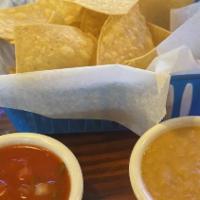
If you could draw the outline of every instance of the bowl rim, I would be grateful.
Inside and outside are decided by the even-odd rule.
[[[170,119],[156,125],[150,129],[145,132],[140,138],[135,145],[132,151],[129,164],[129,176],[132,188],[137,199],[140,200],[153,200],[153,199],[150,195],[146,189],[142,179],[141,172],[141,163],[144,152],[150,143],[151,143],[159,136],[169,131],[170,130],[177,128],[195,126],[200,126],[200,116],[189,116],[185,117],[180,117],[172,119]]]
[[[64,163],[68,171],[70,178],[70,183],[71,187],[70,194],[68,200],[81,200],[83,195],[83,177],[82,173],[81,168],[77,159],[70,149],[62,143],[59,141],[51,137],[44,135],[36,133],[31,133],[25,132],[27,133],[11,133],[3,135],[0,136],[0,148],[6,146],[23,144],[36,146],[39,147],[46,149],[58,156]]]

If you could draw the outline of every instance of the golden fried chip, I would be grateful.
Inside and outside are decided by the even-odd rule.
[[[84,9],[82,14],[80,28],[85,32],[86,32],[93,34],[97,39],[99,35],[102,27],[104,23],[108,16],[104,14],[93,11],[86,9]]]
[[[167,29],[169,29],[170,11],[171,10],[169,9],[182,7],[194,2],[193,0],[140,0],[140,3],[141,11],[149,22],[156,24]]]
[[[62,68],[70,67],[85,66],[90,65],[92,61],[93,55],[96,49],[96,40],[90,35],[84,33],[79,29],[71,26],[67,26],[48,24],[42,24],[38,25],[32,25],[18,26],[15,30],[15,34],[16,68],[17,73],[24,72],[42,70],[46,70]]]
[[[126,60],[125,64],[131,66],[143,69],[146,69],[152,61],[157,55],[156,49],[155,48],[151,50],[151,51],[144,55],[127,61]]]
[[[126,61],[143,55],[150,51],[150,50],[154,48],[152,37],[149,30],[145,20],[141,14],[138,5],[135,5],[132,9],[127,15],[119,16],[109,16],[102,28],[98,43],[97,56],[97,64],[107,64],[118,63],[122,64]]]
[[[138,1],[139,0],[67,0],[65,1],[72,2],[73,2],[86,8],[94,11],[110,15],[116,15],[127,14],[130,10]]]
[[[15,41],[13,40],[9,40],[11,41],[7,41],[11,44],[14,45],[15,43]]]
[[[45,9],[40,6],[36,3],[31,3],[33,4],[29,4],[12,8],[4,9],[0,10],[0,38],[8,40],[14,40],[14,27],[18,25],[20,25],[32,23],[48,23],[50,18],[51,18],[53,13],[52,10],[47,8]]]
[[[159,44],[170,35],[170,31],[167,30],[161,27],[151,23],[148,24],[151,34],[152,34],[153,41],[155,46],[157,46]]]
[[[50,18],[50,23],[52,23],[64,25],[69,25],[78,21],[79,19],[80,21],[80,16],[82,8],[82,7],[76,4],[62,0],[38,0],[37,2],[41,7],[50,9],[55,12],[54,13],[52,16],[51,20]]]
[[[153,60],[157,55],[156,47],[146,54],[142,56],[135,58],[129,60],[124,63],[130,66],[138,67],[139,68],[146,69]],[[165,29],[153,24],[149,23],[148,25],[151,33],[152,35],[153,41],[155,46],[156,46],[170,35],[170,32]]]
[[[7,72],[10,74],[15,74],[16,72],[16,67],[8,67],[9,71]]]

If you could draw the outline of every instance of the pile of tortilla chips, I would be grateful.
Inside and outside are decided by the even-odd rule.
[[[155,14],[157,10],[148,10],[145,5],[152,6],[160,5],[158,0],[79,0],[37,0],[36,2],[21,6],[0,10],[0,38],[9,42],[15,46],[16,62],[16,73],[72,67],[107,64],[127,64],[135,67],[146,68],[156,55],[155,47],[171,33],[166,30],[147,21],[154,22]],[[182,3],[178,0],[173,0],[173,6],[181,6],[191,2],[191,0],[180,0],[184,2]],[[161,22],[159,18],[159,25],[167,28],[165,19]],[[170,6],[167,6],[165,12],[168,12]],[[141,12],[141,7],[145,17]]]

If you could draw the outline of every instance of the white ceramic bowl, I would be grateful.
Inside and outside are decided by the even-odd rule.
[[[68,170],[70,178],[71,188],[69,199],[70,200],[80,200],[82,199],[83,191],[83,179],[81,169],[77,160],[71,151],[64,145],[60,142],[50,137],[44,135],[28,133],[11,133],[13,134],[9,134],[0,136],[0,148],[6,146],[20,144],[34,145],[40,147],[42,147],[52,152],[56,155],[65,163],[66,167]]]
[[[142,178],[141,173],[141,163],[144,152],[148,146],[150,144],[160,135],[165,133],[169,131],[170,130],[181,127],[198,126],[200,126],[200,117],[180,117],[182,118],[177,118],[169,120],[166,121],[155,126],[149,130],[139,139],[134,148],[131,155],[129,166],[129,174],[132,187],[135,194],[138,200],[152,200],[151,196],[149,194],[145,188]]]

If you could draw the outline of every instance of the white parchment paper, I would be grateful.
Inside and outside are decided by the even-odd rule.
[[[148,68],[149,70],[160,73],[166,73],[175,75],[188,74],[196,74],[200,72],[200,64],[198,60],[194,58],[194,57],[191,51],[188,47],[183,45],[170,51],[163,54],[162,54],[153,60],[153,61]]]
[[[172,9],[170,13],[170,29],[171,31],[175,31],[178,27],[184,23],[200,10],[200,2],[197,2],[182,8]]]
[[[197,2],[185,7],[171,10],[171,19],[170,23],[173,30],[172,34],[157,47],[157,51],[159,55],[150,65],[148,69],[154,71],[173,74],[195,74],[200,72],[200,64],[199,60],[200,56],[200,2]]]
[[[141,133],[145,130],[157,123],[163,118],[166,113],[165,106],[169,83],[169,77],[170,76],[120,65],[109,65],[105,66],[98,66],[56,70],[10,75],[0,75],[0,106],[19,109],[36,113],[53,118],[103,119],[115,121],[120,123],[137,133]]]
[[[199,11],[195,14],[183,24],[176,29],[171,35],[158,46],[157,50],[159,54],[162,54],[184,45],[185,46],[186,46],[191,50],[193,55],[195,59],[199,59],[200,57],[200,15],[200,11]]]

